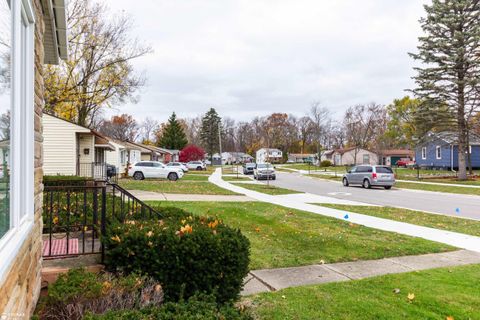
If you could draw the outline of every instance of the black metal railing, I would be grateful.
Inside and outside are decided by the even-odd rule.
[[[135,220],[151,218],[163,218],[160,213],[116,184],[104,182],[97,182],[90,185],[78,186],[45,186],[44,193],[43,222],[43,257],[49,259],[100,253],[103,260],[105,250],[99,238],[105,234],[108,224],[117,221]]]

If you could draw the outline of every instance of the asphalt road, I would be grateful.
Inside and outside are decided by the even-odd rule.
[[[453,194],[401,189],[386,190],[381,188],[364,189],[360,187],[344,187],[340,182],[324,180],[303,176],[297,173],[289,173],[277,172],[277,180],[269,182],[273,185],[293,190],[342,199],[351,200],[375,205],[406,208],[410,209],[447,215],[465,217],[480,220],[480,196]]]

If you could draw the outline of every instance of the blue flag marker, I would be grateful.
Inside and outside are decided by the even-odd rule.
[[[460,208],[456,208],[455,211],[458,215],[460,212]]]
[[[349,215],[347,213],[344,217],[344,219],[349,219]]]

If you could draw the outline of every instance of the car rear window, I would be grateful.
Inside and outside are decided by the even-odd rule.
[[[387,173],[392,174],[393,172],[393,170],[389,167],[376,167],[376,172],[379,173]]]

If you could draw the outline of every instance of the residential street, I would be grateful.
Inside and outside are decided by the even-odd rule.
[[[360,202],[383,206],[400,207],[416,210],[454,216],[465,217],[480,220],[480,197],[471,195],[449,194],[423,191],[399,189],[386,190],[378,188],[370,189],[364,189],[360,187],[350,187],[346,188],[339,182],[307,177],[301,175],[297,173],[289,173],[277,172],[277,180],[269,182],[273,185],[280,187],[319,195]]]

